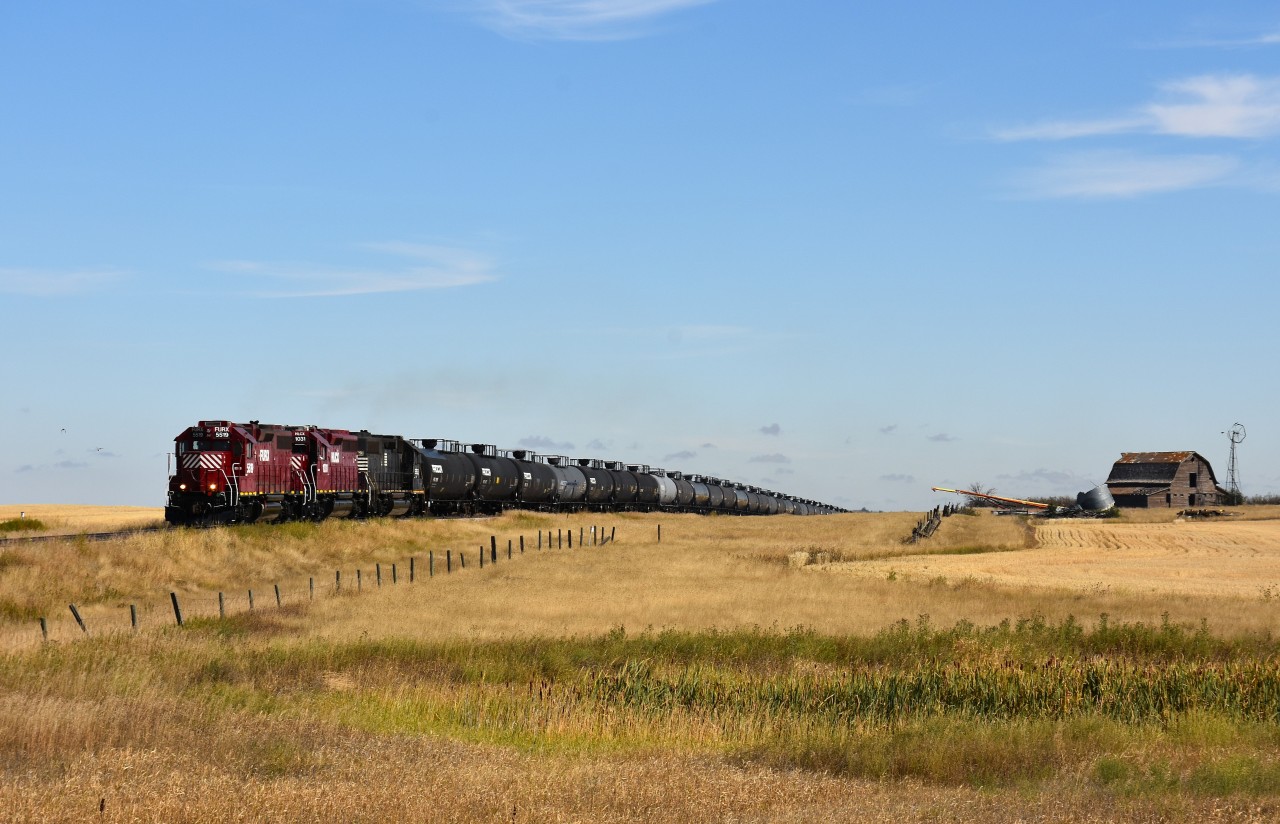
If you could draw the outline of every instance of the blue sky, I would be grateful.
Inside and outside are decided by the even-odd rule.
[[[1225,482],[1228,426],[1241,420],[1250,432],[1239,454],[1245,493],[1280,493],[1280,439],[1275,432],[1280,180],[1280,14],[1273,4],[1133,3],[781,3],[756,0],[332,0],[13,3],[0,7],[0,341],[4,354],[0,502],[161,504],[172,437],[201,418],[260,419],[486,442],[717,474],[855,508],[923,508],[947,499],[928,487],[982,482],[1010,495],[1072,494],[1102,480],[1120,451],[1195,449],[1207,455]]]

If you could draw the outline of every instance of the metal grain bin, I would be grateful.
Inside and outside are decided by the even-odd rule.
[[[1082,492],[1077,495],[1077,505],[1085,510],[1094,511],[1105,511],[1115,506],[1115,500],[1107,487],[1100,485],[1087,492]]]

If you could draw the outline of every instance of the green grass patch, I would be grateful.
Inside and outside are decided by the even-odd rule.
[[[43,522],[38,519],[32,518],[26,518],[22,519],[11,519],[0,521],[0,533],[34,532],[47,530],[47,526]]]

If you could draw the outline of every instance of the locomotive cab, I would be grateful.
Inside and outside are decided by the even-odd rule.
[[[175,439],[176,470],[169,480],[168,499],[165,511],[166,522],[177,524],[215,523],[235,520],[239,491],[236,478],[244,461],[245,448],[243,436],[229,422],[209,421],[187,429]]]

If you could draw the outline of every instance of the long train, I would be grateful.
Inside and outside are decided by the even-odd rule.
[[[175,438],[176,468],[169,481],[165,520],[175,526],[349,518],[493,514],[512,507],[548,511],[663,511],[742,514],[828,514],[846,511],[836,507],[717,478],[671,472],[649,466],[594,459],[577,459],[440,439],[418,439],[312,426],[285,426],[210,420],[188,428]]]

